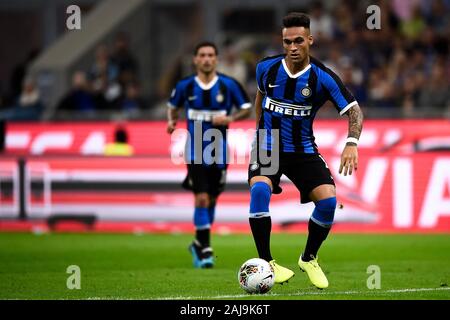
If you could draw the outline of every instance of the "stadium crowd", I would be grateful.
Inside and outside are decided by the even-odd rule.
[[[311,19],[311,28],[315,41],[321,45],[312,46],[312,55],[319,59],[340,76],[370,117],[450,117],[450,66],[449,51],[450,29],[450,1],[442,0],[410,0],[376,1],[372,3],[351,0],[328,4],[317,1],[308,11]],[[257,62],[264,57],[282,53],[281,33],[274,34],[257,39],[240,35],[226,38],[220,49],[220,60],[218,70],[234,77],[244,84],[250,95],[255,94],[255,67]],[[381,11],[381,29],[371,31],[366,25],[367,15],[366,8],[371,4],[379,4]],[[161,98],[169,94],[175,78],[168,82],[165,78]],[[191,66],[185,66],[181,74],[187,74]],[[180,71],[172,74],[180,75]]]
[[[321,44],[312,48],[312,54],[322,61],[342,78],[366,112],[368,117],[450,117],[450,66],[449,51],[450,29],[450,0],[414,0],[364,1],[346,0],[338,3],[316,1],[307,8],[300,8],[311,16],[311,28],[315,41]],[[147,113],[158,119],[165,117],[165,103],[175,82],[192,71],[191,48],[187,49],[183,57],[176,57],[182,63],[173,63],[175,70],[167,70],[159,76],[160,82],[153,87],[156,92],[142,92],[139,79],[147,72],[139,68],[139,64],[129,47],[129,40],[125,34],[118,34],[111,49],[102,44],[97,47],[93,56],[91,69],[75,71],[72,78],[72,89],[62,98],[57,107],[57,111],[76,111],[80,118],[89,118],[99,112],[119,112],[126,118],[139,118],[140,111],[160,108],[161,112]],[[247,36],[245,32],[228,34],[224,30],[223,41],[218,41],[220,56],[218,70],[234,77],[246,87],[250,95],[254,95],[256,86],[254,77],[256,63],[266,56],[282,53],[280,33]],[[0,105],[0,118],[9,120],[39,119],[45,106],[40,102],[38,90],[33,80],[24,76],[21,91],[13,93],[12,106]],[[366,8],[373,3],[381,8],[381,29],[368,30]]]
[[[102,118],[98,116],[115,112],[122,113],[124,117],[131,118],[145,108],[145,102],[141,95],[139,79],[139,64],[129,48],[129,39],[126,33],[117,33],[112,49],[103,43],[96,47],[91,66],[88,70],[77,70],[73,73],[71,81],[71,88],[59,101],[56,110],[58,114],[67,115],[66,118],[83,120]],[[43,113],[44,109],[40,94],[34,79],[28,77],[22,72],[23,86],[21,90],[16,90],[17,94],[12,96],[13,105],[0,112],[0,119],[11,120],[39,120]],[[17,73],[11,81],[17,82]],[[20,68],[27,68],[28,64]],[[18,85],[12,86],[14,89]]]

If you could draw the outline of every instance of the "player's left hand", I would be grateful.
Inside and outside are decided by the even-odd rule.
[[[353,170],[357,171],[358,161],[358,153],[357,146],[347,145],[346,145],[342,153],[341,157],[341,161],[339,170],[339,174],[343,172],[345,177],[347,174],[352,175],[353,171]]]
[[[231,117],[224,115],[216,115],[218,116],[214,116],[212,120],[212,124],[216,126],[225,126],[229,125],[232,121]]]

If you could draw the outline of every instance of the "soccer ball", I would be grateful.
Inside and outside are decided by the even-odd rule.
[[[274,272],[272,266],[266,261],[262,259],[258,258],[252,258],[243,263],[239,270],[238,275],[238,280],[241,288],[249,293],[258,293],[260,294],[268,292],[274,285]]]

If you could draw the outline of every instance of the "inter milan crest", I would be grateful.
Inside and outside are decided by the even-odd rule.
[[[216,95],[216,100],[218,103],[222,103],[224,101],[224,97],[222,93],[219,92],[217,96]]]
[[[313,91],[309,88],[311,87],[305,86],[307,87],[302,88],[301,92],[302,96],[306,97],[307,98],[311,96],[312,92]]]

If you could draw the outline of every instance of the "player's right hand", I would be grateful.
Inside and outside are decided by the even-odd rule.
[[[176,122],[172,121],[169,121],[167,127],[167,131],[169,134],[173,133],[174,129],[175,131],[176,126]]]

